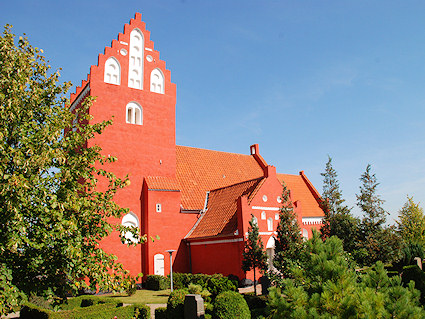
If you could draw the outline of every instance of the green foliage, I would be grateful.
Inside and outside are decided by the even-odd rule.
[[[109,319],[115,316],[126,319],[135,318],[149,318],[150,314],[149,307],[143,306],[131,306],[123,307],[116,304],[108,303],[104,303],[82,308],[78,308],[56,312],[28,303],[22,306],[20,318],[27,319],[42,319],[46,318],[53,319]]]
[[[211,276],[207,283],[207,289],[211,294],[212,299],[214,300],[220,293],[228,291],[237,291],[237,287],[232,281],[220,274],[215,274]]]
[[[145,285],[146,285],[146,289],[151,290],[155,290],[155,291],[168,289],[170,287],[170,283],[169,278],[165,277],[166,276],[154,275],[148,275],[147,278]]]
[[[167,318],[170,319],[179,319],[184,318],[184,305],[185,295],[188,294],[188,290],[184,289],[175,289],[170,295],[168,299],[167,306]]]
[[[351,209],[344,204],[345,200],[342,195],[337,177],[337,173],[332,165],[332,158],[328,156],[328,161],[326,164],[325,172],[320,174],[324,177],[323,184],[323,188],[321,206],[324,212],[324,216],[323,225],[320,230],[323,239],[333,236],[338,236],[343,241],[344,249],[347,251],[354,251],[356,244],[356,236],[359,220],[351,215]]]
[[[111,297],[103,297],[87,295],[83,295],[76,297],[67,299],[66,303],[62,304],[61,307],[62,310],[68,310],[87,307],[100,304],[113,304],[117,307],[121,306],[124,304],[120,301],[115,298]]]
[[[266,308],[267,304],[267,297],[265,296],[260,296],[249,294],[244,294],[243,296],[248,305],[248,306],[250,310],[255,309],[262,308]]]
[[[371,166],[368,165],[365,172],[361,177],[362,184],[360,187],[360,194],[356,196],[358,201],[357,205],[363,210],[363,218],[358,228],[356,249],[352,252],[357,264],[369,266],[380,260],[385,263],[390,263],[395,262],[401,258],[401,247],[402,241],[393,226],[388,227],[384,227],[387,213],[382,207],[383,201],[376,193],[378,184],[375,174],[371,174]]]
[[[134,309],[134,318],[139,319],[150,319],[150,314],[151,314],[149,306],[141,304],[135,304],[133,305]]]
[[[160,307],[155,309],[155,319],[167,319],[167,308],[165,307]]]
[[[383,225],[386,220],[386,215],[389,215],[382,207],[383,201],[380,196],[376,194],[378,185],[377,179],[375,175],[371,173],[371,165],[367,164],[366,170],[361,176],[360,180],[362,184],[360,187],[360,194],[356,195],[358,203],[357,204],[361,209],[364,213],[363,222],[367,227],[373,229]]]
[[[240,319],[250,319],[251,317],[249,309],[247,304],[243,297],[239,293],[230,291],[226,291],[219,294],[215,300],[214,307],[213,318],[218,319],[233,319],[237,318]]]
[[[242,264],[242,268],[245,272],[253,270],[254,274],[254,282],[256,282],[256,269],[258,269],[262,272],[265,272],[267,269],[267,256],[264,250],[263,243],[259,235],[259,229],[257,224],[254,220],[254,216],[250,215],[253,216],[249,222],[248,233],[248,238],[245,243],[245,247],[242,256],[243,257]],[[256,285],[254,285],[255,294],[257,294]]]
[[[0,157],[0,261],[1,273],[7,276],[0,281],[1,297],[0,314],[6,313],[32,293],[49,298],[56,296],[64,299],[66,294],[87,288],[114,291],[123,291],[128,287],[130,276],[116,260],[115,256],[106,253],[99,247],[99,241],[115,230],[121,231],[121,225],[110,225],[111,218],[118,218],[128,210],[119,207],[113,200],[115,193],[127,184],[128,180],[119,178],[104,169],[102,165],[114,162],[117,158],[101,156],[99,146],[87,147],[87,142],[102,131],[111,121],[89,124],[90,116],[88,110],[94,104],[92,99],[87,100],[82,107],[72,111],[67,105],[65,95],[71,83],[59,84],[59,72],[51,72],[40,49],[32,47],[26,38],[20,37],[17,42],[10,26],[6,26],[0,41]],[[106,186],[100,191],[96,186],[100,183]],[[139,236],[141,241],[146,239]]]
[[[203,290],[207,290],[211,295],[211,299],[214,299],[220,292],[227,291],[237,291],[237,284],[228,278],[223,276],[222,274],[216,274],[212,275],[200,274],[178,273],[173,274],[174,286],[178,289],[188,288],[190,284],[193,284],[201,286]]]
[[[411,266],[407,266],[403,267],[402,274],[402,280],[405,285],[409,284],[412,280],[415,284],[415,288],[419,290],[421,295],[420,297],[420,301],[423,306],[425,305],[425,273],[416,265],[409,265]]]
[[[407,197],[407,201],[399,212],[399,220],[397,221],[398,231],[401,237],[407,243],[412,243],[422,245],[422,247],[425,247],[425,218],[423,208],[420,207],[419,204],[414,202],[412,197]]]
[[[278,276],[282,275],[285,277],[290,275],[289,270],[295,262],[296,265],[303,242],[302,240],[301,233],[295,212],[293,210],[293,205],[290,196],[290,192],[287,188],[284,182],[282,184],[283,188],[282,195],[282,206],[279,215],[279,223],[277,227],[277,234],[275,238],[275,254],[273,262],[274,267],[278,272]]]
[[[300,264],[291,269],[293,278],[284,280],[282,286],[271,288],[268,305],[272,318],[408,318],[423,318],[425,314],[424,309],[420,307],[418,299],[419,293],[411,284],[403,288],[400,277],[396,276],[390,278],[380,261],[374,267],[369,269],[363,274],[357,274],[353,268],[350,259],[344,251],[341,240],[333,236],[323,242],[315,231],[312,239],[307,242],[305,250],[301,252]]]
[[[173,273],[173,287],[176,289],[180,289],[187,288],[191,282],[195,283],[193,279],[194,277],[194,275],[190,273]],[[203,284],[199,284],[202,286],[203,286]]]

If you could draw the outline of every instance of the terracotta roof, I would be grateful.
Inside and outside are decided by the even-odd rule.
[[[307,183],[302,176],[298,175],[280,174],[276,174],[280,182],[284,181],[286,185],[291,191],[292,200],[295,201],[299,200],[301,202],[302,214],[303,217],[320,217],[324,215],[314,194],[309,188]]]
[[[223,235],[232,235],[237,229],[237,218],[236,214],[237,210],[237,200],[242,196],[248,196],[248,202],[249,204],[266,179],[264,178],[257,178],[259,179],[250,180],[230,186],[214,190],[209,193],[206,213],[202,214],[200,218],[188,235],[187,238],[199,238]]]
[[[180,190],[180,186],[176,178],[167,177],[159,176],[149,176],[145,178],[146,182],[149,190],[164,190],[169,191],[171,190],[178,191]]]
[[[177,163],[176,176],[181,188],[181,200],[183,208],[189,210],[200,210],[204,208],[206,192],[211,190],[220,188],[261,177],[263,176],[263,171],[253,156],[209,150],[183,146],[176,146]]]

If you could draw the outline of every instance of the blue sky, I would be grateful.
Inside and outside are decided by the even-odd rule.
[[[378,192],[386,202],[384,206],[390,213],[389,222],[393,223],[408,194],[423,206],[425,197],[425,1],[301,1],[215,1],[199,0],[111,1],[44,1],[2,0],[0,4],[0,21],[2,25],[12,24],[15,35],[26,33],[33,45],[42,48],[54,69],[61,67],[62,79],[78,85],[87,74],[91,64],[96,64],[98,54],[115,39],[135,12],[140,12],[155,44],[172,75],[172,80],[177,86],[177,144],[247,154],[250,144],[260,144],[260,152],[269,164],[275,165],[280,173],[296,174],[303,169],[318,190],[322,191],[322,176],[328,154],[332,157],[344,196],[356,215],[361,214],[355,203],[360,184],[359,178],[369,162],[380,183]]]

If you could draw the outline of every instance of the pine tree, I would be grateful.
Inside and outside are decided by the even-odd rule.
[[[425,247],[425,218],[423,208],[420,207],[419,204],[414,202],[412,197],[407,197],[407,201],[399,212],[399,221],[397,221],[398,231],[405,242],[411,242],[409,243],[419,244]]]
[[[275,253],[273,263],[276,270],[285,277],[289,276],[290,274],[289,270],[292,265],[297,262],[303,241],[301,235],[301,231],[293,208],[293,204],[290,198],[290,192],[287,188],[284,182],[282,182],[283,189],[281,199],[282,197],[282,206],[279,215],[279,223],[277,227],[277,234],[275,237]]]
[[[253,214],[251,220],[249,221],[248,236],[243,253],[242,269],[246,272],[247,271],[253,270],[254,274],[254,289],[255,295],[257,295],[256,284],[256,268],[263,272],[267,269],[267,256],[264,250],[263,242],[259,236],[259,229],[257,224],[254,219]]]
[[[328,238],[332,236],[338,236],[343,242],[345,250],[350,251],[354,249],[355,243],[354,239],[359,221],[351,215],[351,210],[348,206],[344,204],[345,200],[342,195],[337,177],[337,173],[332,165],[332,158],[328,155],[328,161],[326,164],[325,172],[321,174],[324,178],[323,183],[323,189],[321,205],[325,215],[323,225],[320,230],[322,239]]]
[[[377,188],[379,184],[375,175],[371,173],[371,165],[368,163],[365,173],[362,174],[360,179],[362,183],[360,187],[360,193],[357,197],[358,205],[363,212],[363,217],[357,233],[357,249],[354,255],[357,262],[362,265],[371,265],[377,261],[381,261],[385,263],[396,261],[400,258],[401,250],[401,240],[397,234],[394,227],[384,227],[387,213],[382,206],[384,202],[377,193]]]
[[[386,221],[386,215],[389,215],[382,207],[384,200],[381,199],[379,195],[376,194],[379,183],[377,181],[375,174],[371,174],[371,166],[372,165],[368,164],[365,172],[361,176],[360,180],[362,184],[360,187],[360,194],[356,195],[358,203],[357,204],[363,212],[363,223],[367,225],[367,227],[376,228],[382,226]]]

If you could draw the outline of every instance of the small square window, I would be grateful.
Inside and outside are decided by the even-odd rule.
[[[161,204],[156,204],[156,212],[160,213],[162,211],[162,207]]]

